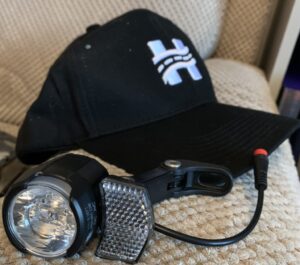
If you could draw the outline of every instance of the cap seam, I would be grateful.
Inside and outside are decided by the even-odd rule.
[[[91,131],[95,131],[95,121],[93,117],[92,112],[88,103],[89,99],[90,99],[85,91],[87,89],[81,89],[82,86],[76,86],[76,90],[79,96],[80,96],[79,100],[83,103],[84,108],[79,109],[78,111],[80,118],[82,121],[86,130],[88,135],[90,135]],[[79,59],[80,59],[79,63],[80,67],[84,72],[84,76],[86,76],[88,81],[89,80],[88,75],[89,77],[86,66],[86,59],[85,61],[86,56],[82,50],[82,41],[81,39],[78,45],[79,51]],[[74,71],[74,72],[77,77],[79,83],[81,83],[82,81],[81,75],[76,71]],[[90,87],[90,82],[83,82],[85,83],[86,83],[86,86]],[[72,56],[73,61],[75,56]],[[87,119],[88,116],[88,121],[83,121]]]
[[[219,104],[215,102],[201,102],[203,103],[194,104],[186,108],[182,108],[174,110],[163,115],[148,119],[150,118],[148,117],[135,123],[130,124],[130,126],[128,122],[126,125],[120,126],[120,124],[113,126],[112,129],[106,130],[99,132],[100,135],[95,136],[97,137],[104,136],[110,134],[120,132],[126,130],[135,128],[141,126],[158,121],[168,118],[172,118],[171,117],[176,115],[190,110],[197,107],[208,104]],[[91,136],[88,136],[85,140],[85,138],[77,140],[75,141],[81,141],[90,139]],[[119,127],[124,127],[120,129]]]

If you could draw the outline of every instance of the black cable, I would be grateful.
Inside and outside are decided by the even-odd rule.
[[[192,236],[173,230],[159,224],[155,223],[154,229],[159,232],[166,235],[185,242],[198,245],[214,247],[218,247],[227,245],[235,243],[240,240],[244,238],[249,234],[250,234],[255,227],[259,220],[262,211],[264,198],[264,188],[260,188],[258,191],[258,197],[256,209],[252,219],[248,226],[242,231],[234,236],[222,239],[205,239]]]
[[[255,183],[255,187],[258,191],[258,196],[256,209],[252,218],[250,222],[246,228],[239,233],[233,236],[227,238],[221,239],[205,239],[192,236],[170,229],[159,224],[155,223],[154,228],[157,231],[161,233],[174,238],[188,243],[210,247],[219,247],[224,246],[235,243],[243,239],[250,234],[257,224],[260,218],[263,206],[264,196],[264,191],[267,187],[268,154],[266,150],[262,149],[256,149],[254,153],[254,167]]]

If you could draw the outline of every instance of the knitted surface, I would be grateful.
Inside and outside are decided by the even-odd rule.
[[[258,64],[263,51],[264,51],[264,43],[268,35],[269,27],[272,20],[273,11],[276,8],[277,0],[229,0],[228,7],[224,21],[224,27],[223,27],[219,45],[215,55],[216,57],[229,58],[253,64]]]
[[[255,230],[245,239],[236,244],[220,248],[208,248],[196,246],[178,241],[155,232],[152,237],[141,259],[139,264],[207,264],[243,264],[247,265],[256,264],[299,264],[300,258],[300,187],[289,144],[286,142],[270,156],[269,185],[265,195],[265,201],[262,216]],[[252,171],[238,178],[235,182],[232,192],[224,197],[218,198],[203,196],[191,196],[167,200],[155,206],[155,213],[156,221],[177,230],[193,235],[206,238],[219,238],[231,236],[242,230],[248,223],[252,217],[256,205],[257,193],[254,187]],[[217,96],[220,102],[275,112],[276,108],[270,96],[268,85],[261,71],[254,67],[237,62],[219,59],[205,61],[213,80]],[[94,253],[97,243],[96,239],[79,255],[66,259],[62,258],[46,261],[40,258],[20,253],[10,244],[0,223],[0,264],[38,265],[55,264],[70,264],[74,265],[93,264],[124,264],[94,257]],[[123,170],[102,162],[113,175],[127,175]],[[83,154],[87,154],[81,150],[76,152]]]

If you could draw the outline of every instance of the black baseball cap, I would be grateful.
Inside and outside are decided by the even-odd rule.
[[[87,33],[81,36],[71,43],[51,67],[40,94],[30,108],[20,129],[17,141],[16,152],[20,160],[29,164],[37,164],[58,153],[80,147],[100,157],[104,160],[135,174],[151,169],[166,159],[186,159],[214,163],[228,167],[236,177],[251,168],[253,149],[264,148],[271,152],[300,126],[297,120],[268,113],[217,103],[210,77],[204,63],[188,36],[169,20],[147,10],[134,10],[119,17],[102,26],[93,25],[87,29]]]

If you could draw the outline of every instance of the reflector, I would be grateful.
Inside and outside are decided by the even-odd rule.
[[[103,231],[99,246],[95,255],[105,258],[121,260],[127,262],[136,262],[141,254],[147,242],[149,237],[152,232],[154,221],[152,206],[148,192],[145,188],[136,183],[124,180],[124,179],[110,177],[105,179],[100,183],[100,187],[103,209],[105,218],[102,219],[102,223],[101,230]]]

